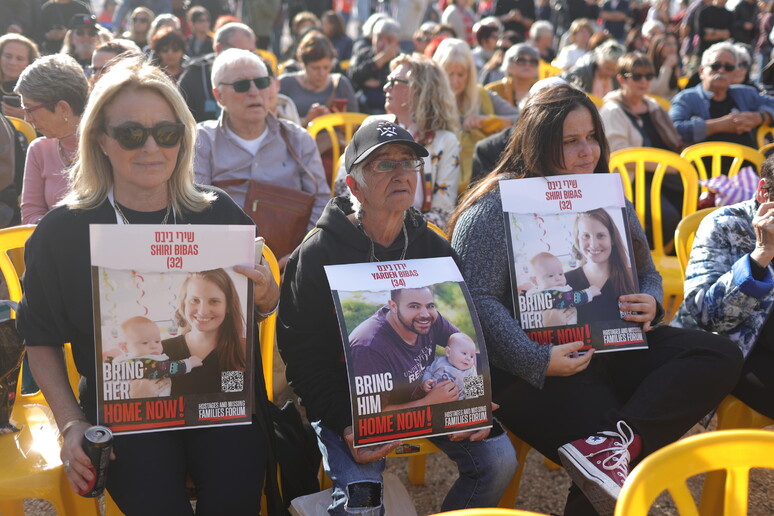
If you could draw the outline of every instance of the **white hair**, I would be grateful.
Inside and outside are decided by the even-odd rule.
[[[701,61],[701,67],[707,66],[713,63],[716,55],[722,52],[728,52],[733,56],[734,62],[736,65],[739,60],[739,55],[734,45],[726,40],[712,45],[702,54]]]
[[[529,31],[529,35],[530,39],[534,40],[544,34],[549,33],[553,38],[554,34],[554,28],[553,24],[548,21],[544,20],[540,20],[533,23]]]
[[[535,48],[528,44],[524,43],[520,43],[510,47],[505,53],[500,69],[503,73],[503,74],[507,76],[508,67],[510,63],[514,62],[520,55],[529,55],[529,56],[539,60],[540,58],[539,52]]]
[[[400,33],[400,26],[394,19],[390,18],[382,18],[375,23],[372,30],[372,35],[385,35],[398,36]]]
[[[665,24],[658,20],[651,19],[644,22],[641,28],[641,33],[645,38],[650,39],[653,37],[652,32],[656,29],[660,29],[660,33],[664,33],[666,30]]]
[[[218,88],[224,75],[228,69],[237,69],[254,65],[258,67],[262,76],[268,76],[268,71],[261,58],[254,53],[246,50],[234,48],[230,48],[225,50],[216,57],[212,65],[211,78],[213,87]]]

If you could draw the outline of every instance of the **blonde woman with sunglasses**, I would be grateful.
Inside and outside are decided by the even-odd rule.
[[[24,296],[17,313],[18,328],[25,339],[30,366],[53,412],[63,440],[61,457],[67,477],[73,489],[83,491],[94,477],[81,444],[86,430],[96,422],[96,383],[89,230],[91,224],[253,224],[240,208],[222,191],[194,184],[192,166],[196,124],[175,84],[161,70],[138,60],[126,59],[112,67],[95,86],[83,115],[78,157],[71,170],[71,191],[59,206],[43,218],[27,244]],[[185,488],[186,476],[193,478],[197,493],[196,515],[258,515],[268,449],[267,439],[258,422],[260,411],[251,424],[114,436],[113,457],[108,467],[107,489],[124,515],[194,515]],[[252,281],[255,307],[259,320],[277,307],[278,289],[266,264],[234,268]],[[80,405],[70,390],[61,346],[71,341],[77,369],[81,375]]]

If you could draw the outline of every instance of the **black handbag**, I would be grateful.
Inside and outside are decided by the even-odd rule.
[[[0,319],[0,433],[17,430],[10,422],[10,417],[15,399],[20,369],[22,365],[24,354],[23,340],[17,331],[15,325],[15,320],[10,319],[10,311]],[[0,307],[5,310],[16,309],[17,304],[13,301],[1,300]]]

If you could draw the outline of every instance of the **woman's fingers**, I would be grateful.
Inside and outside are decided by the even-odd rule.
[[[587,368],[591,360],[594,350],[590,348],[584,355],[577,352],[586,346],[582,341],[576,341],[571,343],[553,346],[549,363],[546,374],[549,376],[569,376],[579,372]]]

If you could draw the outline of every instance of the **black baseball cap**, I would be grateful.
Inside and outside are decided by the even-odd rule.
[[[94,15],[82,14],[75,14],[71,19],[68,28],[71,29],[97,27],[97,20]]]
[[[345,167],[348,174],[352,167],[362,162],[377,149],[388,144],[401,144],[410,147],[418,157],[426,157],[430,154],[424,147],[416,142],[408,131],[393,122],[382,120],[363,124],[355,133],[345,152]]]

